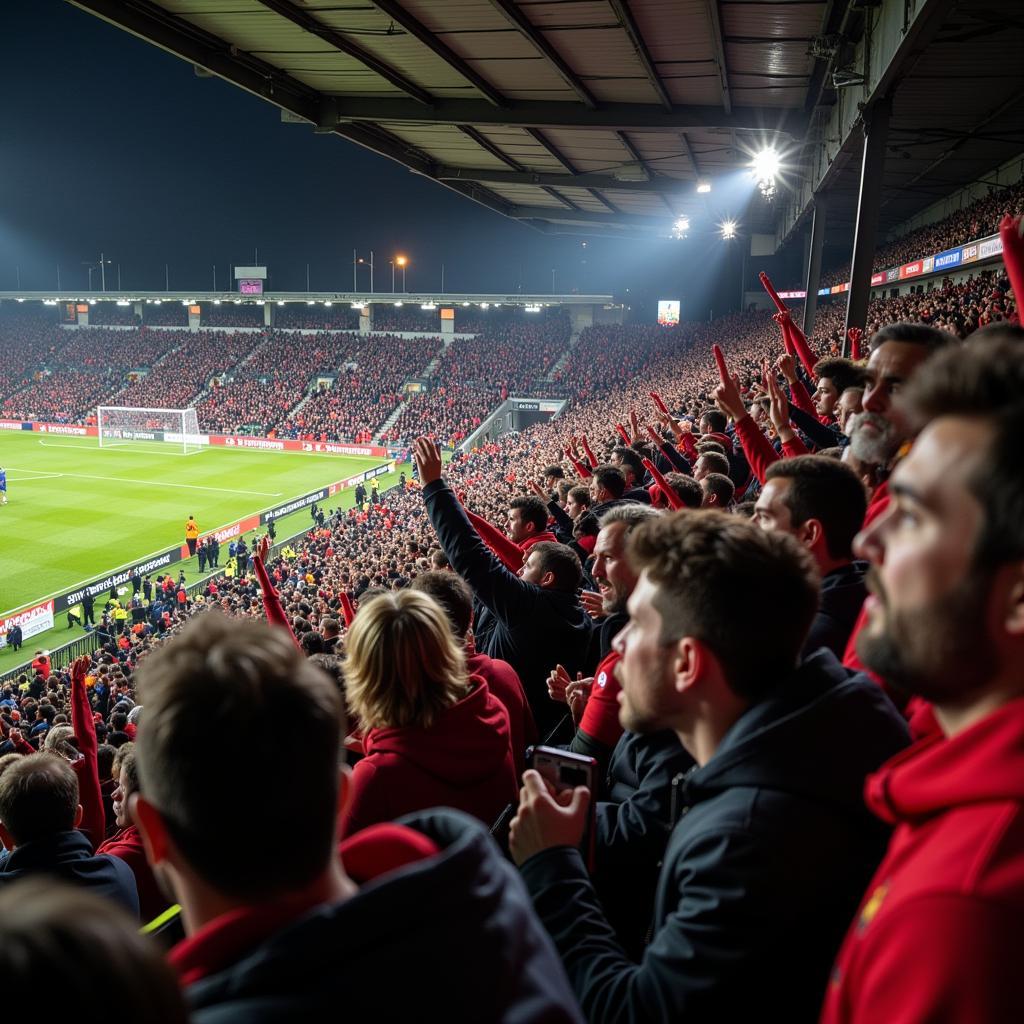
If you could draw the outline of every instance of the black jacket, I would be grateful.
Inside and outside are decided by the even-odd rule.
[[[885,849],[887,834],[865,809],[862,796],[865,776],[908,744],[907,726],[879,687],[863,676],[850,678],[831,654],[822,650],[783,683],[776,696],[749,709],[727,733],[710,762],[686,776],[678,792],[681,817],[670,838],[657,885],[653,938],[638,966],[628,960],[609,925],[576,850],[564,847],[544,851],[523,864],[523,873],[541,917],[554,938],[589,1021],[736,1021],[761,1019],[768,1011],[789,1022],[816,1021],[832,960],[866,886]]]
[[[554,948],[535,916],[520,879],[479,823],[458,812],[442,809],[406,817],[399,822],[428,835],[443,849],[437,856],[410,864],[361,887],[357,894],[343,903],[317,909],[267,940],[229,968],[194,983],[186,991],[194,1024],[265,1024],[319,1020],[485,1022],[566,1024],[583,1020]]]
[[[634,959],[639,959],[652,918],[654,899],[661,861],[672,829],[673,780],[693,768],[693,759],[683,747],[675,733],[669,730],[648,735],[626,732],[620,738],[611,757],[606,784],[606,798],[595,806],[596,835],[594,884],[611,925],[624,949]]]
[[[491,657],[508,661],[520,677],[542,737],[565,714],[565,707],[548,698],[546,679],[556,664],[563,664],[572,677],[595,666],[587,663],[593,622],[580,604],[577,594],[545,589],[523,580],[507,569],[483,543],[454,494],[440,479],[423,487],[423,496],[428,515],[452,567],[468,582],[483,609],[473,626],[478,648]]]
[[[26,877],[50,876],[88,890],[94,894],[117,902],[138,920],[139,914],[139,902],[134,874],[126,862],[115,856],[94,854],[92,846],[87,837],[78,830],[58,832],[52,836],[17,846],[0,867],[0,888]]]
[[[813,620],[804,649],[804,655],[808,656],[822,647],[827,647],[842,660],[846,645],[855,625],[867,593],[864,581],[868,563],[856,560],[823,576],[821,583],[819,609]]]

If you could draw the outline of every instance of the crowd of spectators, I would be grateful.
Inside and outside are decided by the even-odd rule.
[[[179,300],[161,300],[147,301],[143,307],[143,321],[144,325],[167,327],[188,327],[188,309]]]
[[[266,325],[263,305],[224,303],[219,304],[203,303],[201,307],[200,322],[202,326],[223,328],[242,327],[257,328],[261,329]]]
[[[911,231],[879,247],[873,261],[872,273],[876,273],[945,251],[955,247],[996,233],[1004,215],[1019,216],[1024,212],[1024,180],[1004,188],[990,188],[988,195],[975,200],[944,218]],[[822,272],[821,287],[829,286],[849,281],[851,266],[848,262],[840,267]]]
[[[294,416],[280,426],[279,433],[283,436],[310,434],[319,439],[369,440],[375,435],[403,398],[403,384],[424,371],[438,353],[442,345],[440,337],[399,338],[393,334],[350,335],[352,347],[332,387],[315,390]]]
[[[275,309],[275,326],[284,329],[297,329],[321,331],[326,330],[356,330],[359,325],[359,312],[348,303],[331,303],[330,307],[318,302],[311,304],[290,303]]]
[[[114,301],[100,301],[90,305],[89,312],[89,326],[141,326],[141,321],[132,306],[123,306]]]
[[[154,924],[182,987],[186,1011],[153,948],[122,941],[138,981],[119,995],[122,1012],[159,989],[167,1019],[242,1022],[380,1010],[384,981],[389,1014],[435,1011],[449,1020],[742,1020],[781,1006],[787,1018],[847,1024],[884,1020],[1012,1021],[1024,1016],[1016,953],[1024,933],[1024,627],[1024,484],[1019,441],[1024,425],[1024,338],[1011,297],[1024,287],[1024,239],[1015,223],[1006,230],[1008,281],[986,278],[873,306],[870,338],[854,331],[855,360],[836,354],[836,309],[823,309],[822,334],[805,340],[791,315],[749,312],[655,336],[649,328],[594,327],[582,340],[581,390],[558,419],[499,436],[447,462],[429,436],[416,437],[411,475],[385,495],[359,485],[352,508],[311,509],[310,531],[273,549],[266,535],[191,595],[172,577],[144,580],[99,614],[93,653],[58,671],[43,652],[0,696],[0,960],[6,975],[72,979],[78,1013],[109,1002],[108,973],[84,982],[88,927],[111,939],[131,926],[99,901],[70,916],[57,905],[22,924],[32,878],[51,874]]]

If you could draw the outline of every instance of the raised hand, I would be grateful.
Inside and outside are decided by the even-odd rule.
[[[439,446],[435,442],[424,436],[415,439],[413,446],[413,456],[421,482],[424,486],[441,478],[442,468],[443,463]]]
[[[270,535],[266,534],[261,537],[257,543],[256,552],[256,557],[265,563],[269,554],[271,547]]]
[[[778,357],[774,365],[777,372],[781,373],[788,383],[792,384],[796,382],[797,378],[795,357],[792,354],[788,353]]]
[[[742,418],[747,411],[739,386],[738,377],[730,375],[728,366],[721,350],[717,344],[712,346],[719,373],[720,383],[712,390],[712,395],[716,404],[721,411],[735,422]]]

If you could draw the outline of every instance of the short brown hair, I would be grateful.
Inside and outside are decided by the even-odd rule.
[[[79,790],[77,776],[68,761],[54,753],[42,752],[23,757],[19,763],[11,764],[0,777],[0,820],[18,845],[73,830],[79,801]]]
[[[135,748],[144,796],[158,809],[171,837],[194,869],[212,886],[242,898],[263,898],[307,884],[326,866],[333,851],[336,828],[341,738],[346,724],[336,684],[300,654],[283,629],[253,621],[228,619],[212,611],[188,623],[180,635],[149,655],[137,673],[146,708]],[[283,813],[287,808],[289,840],[276,847],[272,872],[258,852],[265,839],[264,822],[268,813]],[[288,770],[263,751],[271,736],[288,754]]]
[[[664,642],[674,642],[685,636],[696,637],[712,649],[722,666],[732,691],[751,702],[765,699],[795,668],[818,603],[819,575],[811,556],[789,535],[764,532],[747,520],[715,510],[683,510],[651,520],[634,530],[629,543],[629,557],[635,568],[646,573],[659,590],[657,606],[664,622]],[[773,614],[778,609],[785,609],[785,615]]]
[[[852,542],[862,526],[867,506],[867,494],[863,484],[849,465],[819,454],[798,456],[773,462],[766,471],[766,481],[779,479],[791,481],[783,502],[790,512],[792,526],[799,527],[812,518],[821,523],[828,554],[834,558],[852,558]]]
[[[415,726],[430,728],[444,710],[467,694],[469,686],[464,654],[453,638],[448,620],[441,606],[429,595],[407,589],[383,594],[360,609],[349,631],[347,643],[346,692],[350,707],[366,729]]]
[[[28,877],[0,890],[0,974],[7,982],[4,1001],[6,1019],[17,1020],[36,1010],[42,986],[56,987],[80,1020],[105,1020],[110,1010],[109,991],[115,992],[119,1015],[156,1024],[186,1024],[188,1018],[183,997],[175,976],[156,943],[139,932],[139,926],[120,908],[90,891],[50,878]]]
[[[989,449],[967,486],[986,512],[975,553],[975,566],[992,568],[1024,556],[1024,447],[1020,444],[1024,431],[1024,347],[1014,335],[993,331],[978,341],[974,335],[965,347],[943,352],[927,362],[911,379],[900,399],[917,427],[944,416],[959,416],[983,420],[992,425],[993,437]]]
[[[411,582],[410,589],[416,592],[424,593],[436,600],[446,614],[455,637],[461,641],[469,630],[472,619],[472,591],[461,577],[452,572],[434,571],[421,574]]]

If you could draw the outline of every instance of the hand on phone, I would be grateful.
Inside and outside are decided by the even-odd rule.
[[[583,786],[558,791],[535,770],[529,769],[523,775],[523,786],[521,790],[518,810],[510,825],[509,846],[514,860],[518,866],[542,850],[559,846],[579,846],[583,838],[588,818],[590,791]]]

